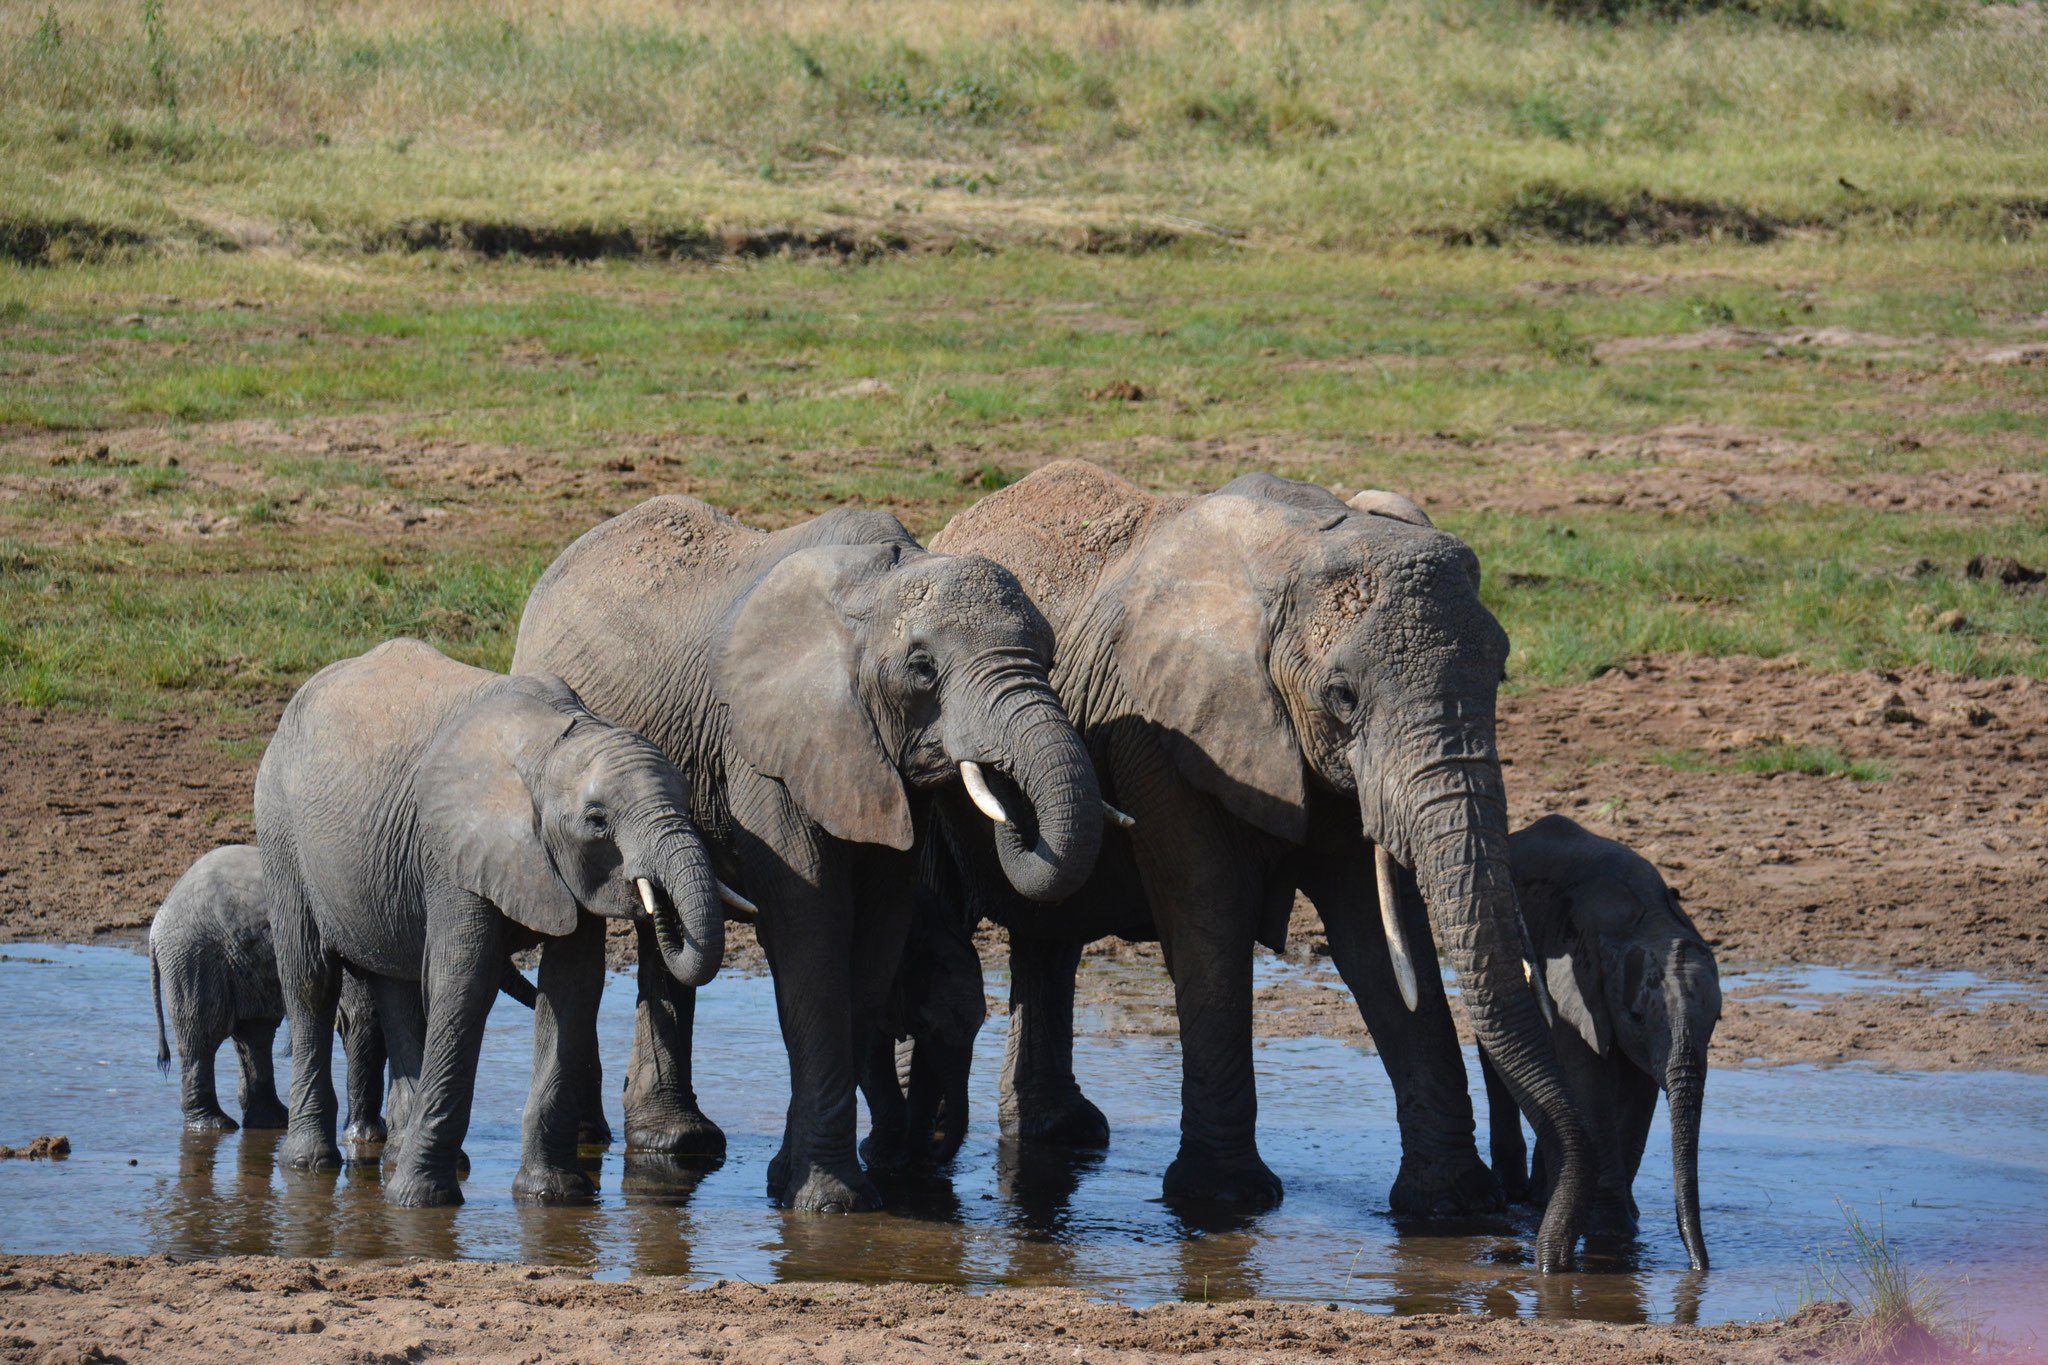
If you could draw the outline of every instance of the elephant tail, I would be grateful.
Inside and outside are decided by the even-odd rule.
[[[171,1056],[164,1024],[160,972],[156,954],[152,945],[150,957],[151,985],[157,1032],[157,1066],[160,1073],[167,1073],[170,1067]]]

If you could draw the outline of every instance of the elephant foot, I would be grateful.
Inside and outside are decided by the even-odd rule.
[[[670,1117],[660,1122],[641,1123],[629,1116],[627,1132],[627,1150],[631,1152],[703,1159],[722,1159],[727,1152],[726,1136],[718,1126],[699,1112]]]
[[[1085,1150],[1106,1148],[1110,1141],[1109,1123],[1101,1110],[1076,1089],[1055,1098],[1033,1102],[1019,1101],[1013,1110],[1005,1109],[1002,1135],[1014,1141]]]
[[[568,1170],[523,1164],[513,1183],[513,1195],[516,1200],[546,1204],[575,1204],[592,1202],[598,1193],[595,1184],[582,1170]]]
[[[1494,1172],[1504,1199],[1509,1205],[1528,1205],[1532,1203],[1534,1194],[1531,1184],[1525,1172],[1519,1169],[1511,1168]]]
[[[388,1203],[405,1207],[436,1207],[461,1205],[464,1200],[458,1181],[451,1175],[435,1175],[419,1171],[406,1171],[386,1179],[383,1184],[384,1197]]]
[[[1506,1203],[1500,1183],[1475,1153],[1451,1162],[1404,1158],[1389,1197],[1392,1211],[1400,1215],[1428,1218],[1460,1217],[1502,1212]]]
[[[275,1130],[286,1129],[289,1124],[289,1115],[282,1103],[273,1099],[250,1104],[244,1108],[243,1127],[254,1130]]]
[[[579,1147],[607,1148],[614,1142],[614,1134],[606,1118],[601,1114],[585,1117],[578,1123],[576,1139]]]
[[[382,1146],[389,1141],[389,1133],[386,1123],[380,1118],[351,1119],[342,1136],[345,1143],[357,1147]]]
[[[1640,1231],[1640,1219],[1632,1199],[1625,1195],[1615,1196],[1603,1192],[1597,1195],[1587,1217],[1585,1234],[1588,1238],[1606,1241],[1623,1241],[1634,1238]]]
[[[878,1130],[871,1132],[859,1145],[859,1155],[868,1171],[879,1174],[894,1173],[906,1170],[919,1163],[914,1146],[900,1131],[883,1132]]]
[[[849,1169],[836,1169],[806,1163],[800,1166],[788,1162],[783,1168],[789,1174],[780,1184],[779,1191],[771,1182],[770,1195],[779,1206],[801,1212],[845,1213],[873,1211],[883,1207],[882,1197],[866,1173],[856,1164]]]
[[[339,1170],[343,1164],[342,1154],[333,1140],[323,1134],[300,1130],[289,1133],[279,1147],[276,1160],[279,1165],[298,1170]]]
[[[231,1133],[237,1131],[240,1125],[224,1112],[215,1111],[211,1112],[188,1113],[185,1117],[184,1126],[187,1131],[196,1132]]]
[[[1162,1191],[1165,1198],[1253,1211],[1276,1207],[1283,1199],[1284,1185],[1256,1153],[1228,1161],[1184,1146],[1165,1174]]]

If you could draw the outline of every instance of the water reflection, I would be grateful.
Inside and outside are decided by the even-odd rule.
[[[44,964],[0,960],[0,1032],[15,1041],[0,1074],[0,1112],[17,1132],[68,1132],[75,1154],[65,1163],[9,1163],[0,1172],[0,1248],[10,1252],[89,1250],[136,1253],[527,1259],[617,1275],[1069,1285],[1129,1302],[1264,1295],[1347,1302],[1384,1310],[1714,1322],[1795,1308],[1800,1273],[1843,1235],[1836,1194],[1872,1215],[1883,1198],[1887,1231],[1917,1266],[1971,1281],[1964,1300],[2010,1336],[2048,1329],[2037,1281],[2048,1247],[2039,1209],[2048,1203],[2048,1078],[1991,1074],[1905,1075],[1849,1069],[1715,1072],[1701,1180],[1715,1270],[1692,1275],[1668,1215],[1668,1135],[1653,1131],[1638,1192],[1646,1213],[1638,1236],[1589,1251],[1580,1274],[1540,1277],[1528,1262],[1534,1219],[1521,1215],[1447,1223],[1397,1223],[1384,1209],[1399,1150],[1393,1107],[1376,1059],[1347,1044],[1314,1039],[1265,1042],[1257,1048],[1263,1155],[1289,1186],[1280,1208],[1250,1216],[1161,1202],[1158,1179],[1177,1148],[1180,1058],[1170,1039],[1087,1036],[1075,1049],[1082,1084],[1113,1118],[1115,1143],[1106,1153],[1025,1149],[996,1140],[993,1095],[1003,1034],[983,1030],[969,1142],[946,1169],[885,1181],[886,1212],[849,1217],[785,1214],[763,1197],[764,1172],[781,1134],[788,1091],[768,982],[726,977],[699,997],[698,1089],[730,1138],[730,1157],[712,1165],[593,1149],[584,1158],[600,1188],[594,1203],[556,1208],[511,1201],[530,1055],[530,1015],[497,1011],[486,1039],[461,1209],[397,1209],[385,1203],[377,1166],[320,1174],[277,1169],[277,1132],[184,1133],[174,1084],[154,1074],[146,958],[117,948],[48,948]],[[602,1036],[622,1053],[631,1034],[633,991],[609,991]]]

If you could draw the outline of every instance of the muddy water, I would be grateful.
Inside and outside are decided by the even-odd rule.
[[[780,1129],[786,1082],[765,978],[723,977],[700,998],[699,1086],[704,1105],[731,1137],[729,1160],[709,1173],[603,1155],[600,1203],[584,1210],[520,1207],[509,1199],[529,1042],[525,1014],[501,1001],[486,1045],[463,1209],[405,1210],[385,1206],[373,1171],[313,1177],[274,1168],[274,1133],[202,1138],[180,1133],[174,1080],[155,1074],[146,958],[124,948],[13,946],[0,961],[0,1141],[62,1131],[75,1145],[69,1161],[0,1164],[0,1249],[17,1252],[95,1251],[503,1258],[586,1266],[603,1277],[652,1272],[700,1278],[921,1280],[970,1284],[1066,1284],[1129,1302],[1267,1294],[1399,1311],[1449,1310],[1712,1322],[1791,1310],[1819,1252],[1845,1243],[1839,1198],[1884,1224],[1916,1267],[1962,1285],[1969,1306],[2008,1333],[2047,1332],[2048,1078],[1997,1073],[1914,1074],[1850,1068],[1717,1071],[1711,1075],[1701,1183],[1715,1270],[1690,1276],[1668,1214],[1668,1136],[1659,1122],[1637,1188],[1646,1232],[1586,1274],[1541,1278],[1528,1269],[1529,1225],[1504,1218],[1461,1228],[1402,1228],[1382,1211],[1398,1155],[1391,1100],[1377,1059],[1353,1045],[1310,1037],[1259,1044],[1262,1151],[1289,1188],[1282,1208],[1251,1218],[1195,1217],[1157,1201],[1159,1176],[1174,1152],[1179,1061],[1170,1038],[1084,1037],[1076,1070],[1115,1128],[1113,1149],[1093,1160],[1021,1159],[994,1141],[994,1081],[1002,1048],[999,1021],[981,1039],[974,1134],[949,1175],[891,1185],[889,1211],[862,1217],[794,1216],[768,1207],[761,1184]],[[630,1033],[631,986],[621,979],[607,997],[603,1032],[615,1068]]]

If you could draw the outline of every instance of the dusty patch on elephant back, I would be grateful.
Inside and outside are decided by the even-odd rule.
[[[80,941],[108,932],[141,931],[179,875],[200,855],[221,844],[253,841],[252,792],[266,722],[167,716],[145,721],[124,721],[84,713],[0,705],[0,938]]]
[[[956,1286],[714,1282],[700,1289],[662,1276],[608,1284],[560,1267],[479,1262],[353,1263],[239,1256],[177,1264],[167,1258],[75,1254],[0,1257],[0,1286],[11,1322],[0,1345],[24,1359],[143,1359],[173,1365],[277,1353],[281,1334],[319,1335],[320,1359],[630,1358],[659,1340],[663,1357],[930,1362],[1079,1358],[1121,1365],[1166,1358],[1206,1365],[1250,1365],[1256,1361],[1453,1357],[1478,1363],[1567,1359],[1597,1365],[1774,1361],[1802,1344],[1799,1331],[1773,1320],[1690,1327],[1446,1314],[1385,1315],[1311,1302],[1253,1300],[1163,1303],[1140,1309],[1056,1288],[970,1291]]]

